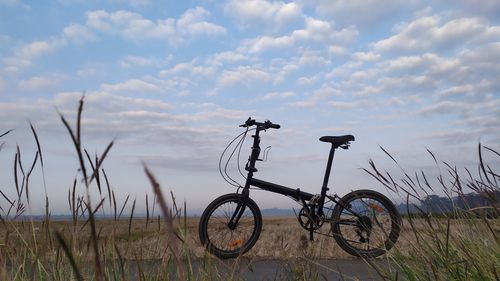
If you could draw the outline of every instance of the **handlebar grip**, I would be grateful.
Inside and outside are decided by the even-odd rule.
[[[280,129],[280,125],[278,124],[271,124],[273,123],[269,124],[269,128],[278,129]]]

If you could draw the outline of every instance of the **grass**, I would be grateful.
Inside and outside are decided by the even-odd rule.
[[[50,207],[46,190],[43,152],[35,126],[30,124],[37,151],[28,165],[21,161],[21,149],[17,146],[13,166],[16,197],[10,199],[0,189],[0,195],[5,203],[0,209],[0,280],[237,280],[241,280],[234,264],[265,258],[280,259],[293,275],[286,277],[295,280],[323,280],[315,261],[321,258],[353,258],[339,248],[331,237],[316,235],[314,243],[308,240],[308,233],[301,228],[295,218],[281,217],[264,218],[263,230],[257,243],[243,258],[223,262],[207,253],[200,244],[197,234],[198,218],[187,217],[185,204],[179,207],[172,193],[167,197],[162,194],[159,183],[145,165],[144,170],[150,182],[155,197],[146,197],[146,210],[136,210],[136,200],[128,197],[122,202],[118,202],[104,169],[105,160],[115,141],[106,145],[101,154],[92,156],[86,151],[81,139],[81,123],[84,101],[83,96],[78,105],[75,127],[61,114],[61,122],[66,129],[78,158],[79,172],[68,192],[68,206],[72,219],[68,221],[55,221],[51,219]],[[442,215],[429,214],[422,210],[419,214],[405,216],[400,237],[395,248],[378,261],[388,261],[384,265],[367,260],[384,280],[499,280],[500,252],[499,242],[500,220],[478,216],[469,210]],[[440,161],[429,151],[436,165],[444,165],[444,174],[437,177],[437,184],[431,184],[423,172],[411,176],[402,169],[401,180],[395,182],[395,176],[380,170],[371,160],[369,173],[396,196],[409,202],[424,202],[424,196],[440,190],[449,196],[462,196],[467,189],[481,194],[490,201],[493,209],[499,211],[497,198],[489,195],[499,191],[498,180],[500,176],[482,160],[484,151],[500,157],[496,151],[479,145],[479,174],[476,178],[466,169],[467,178],[460,176],[457,168]],[[29,209],[30,176],[36,167],[42,170],[46,206],[44,220],[21,219]],[[107,220],[96,219],[96,215],[105,210],[113,216]],[[91,189],[98,189],[99,200],[90,196]],[[147,214],[145,219],[135,216],[139,211]],[[397,160],[383,149],[398,167]],[[331,226],[326,225],[322,229],[326,234]],[[131,214],[125,214],[123,210],[132,208]],[[291,265],[287,260],[300,260]],[[10,134],[11,129],[0,136]],[[4,146],[0,142],[0,152]]]
[[[433,153],[428,151],[436,165],[436,170],[441,171],[436,180],[437,184],[431,184],[423,171],[410,176],[386,150],[381,148],[401,170],[402,178],[398,181],[393,180],[394,176],[377,168],[374,162],[370,160],[371,170],[365,170],[388,189],[405,200],[410,206],[410,199],[417,205],[418,213],[406,215],[400,240],[392,251],[388,252],[385,258],[394,265],[393,270],[379,269],[380,275],[386,280],[500,280],[500,224],[499,220],[500,208],[500,188],[499,184],[500,174],[484,162],[484,151],[488,152],[494,157],[500,157],[499,153],[492,149],[479,144],[478,149],[479,162],[478,167],[478,174],[475,178],[468,168],[464,168],[462,175],[458,168],[444,161],[439,161]],[[468,206],[461,208],[457,205],[450,211],[441,214],[437,214],[425,211],[427,202],[424,198],[437,191],[443,192],[449,198],[457,197],[463,200],[468,192],[475,192],[488,202],[488,207]]]

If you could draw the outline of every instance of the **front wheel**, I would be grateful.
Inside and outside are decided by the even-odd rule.
[[[398,239],[401,226],[401,216],[392,202],[385,196],[377,192],[370,190],[356,190],[344,196],[335,207],[332,214],[332,233],[337,243],[340,247],[351,255],[370,258],[380,256],[390,249]]]
[[[207,206],[201,217],[199,225],[199,236],[202,243],[207,249],[210,252],[222,259],[235,258],[251,249],[258,239],[262,228],[262,218],[261,213],[256,203],[250,198],[241,194],[227,194],[219,197]]]

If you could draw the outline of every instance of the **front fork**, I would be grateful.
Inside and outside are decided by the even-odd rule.
[[[240,199],[240,200],[237,205],[237,206],[230,219],[227,225],[230,230],[234,230],[237,226],[241,217],[243,214],[245,210],[246,206],[245,201],[249,196],[249,190],[246,188],[244,188],[241,194],[245,196],[241,198]]]

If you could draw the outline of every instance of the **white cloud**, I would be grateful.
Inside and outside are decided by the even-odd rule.
[[[352,55],[352,59],[356,60],[357,61],[369,62],[378,60],[381,56],[378,54],[371,52],[357,52]]]
[[[204,36],[217,36],[226,34],[226,29],[224,27],[205,21],[206,18],[210,15],[209,11],[205,10],[205,8],[197,7],[192,9],[188,9],[179,19],[177,22],[177,31],[181,34],[187,34],[193,37]]]
[[[33,65],[33,60],[43,55],[53,52],[61,45],[61,41],[53,39],[49,41],[35,41],[27,44],[23,46],[19,49],[15,51],[13,56],[2,59],[5,65],[4,71],[12,73],[15,73],[25,68],[29,67]]]
[[[35,91],[40,90],[57,88],[68,77],[61,74],[48,74],[41,76],[35,76],[25,80],[21,80],[18,85],[21,90]]]
[[[93,40],[95,38],[91,32],[86,27],[79,25],[70,25],[64,29],[62,34],[57,37],[52,37],[47,40],[40,40],[31,42],[26,44],[14,52],[13,56],[2,59],[6,65],[4,70],[11,73],[15,73],[25,68],[33,66],[33,61],[39,57],[46,54],[53,53],[57,50],[71,43],[75,44],[79,44],[89,40]]]
[[[313,75],[315,76],[305,77],[301,77],[297,79],[296,84],[302,86],[308,86],[314,84],[319,81],[320,77],[319,75]]]
[[[356,28],[352,26],[339,30],[334,29],[331,23],[306,16],[304,29],[297,29],[288,35],[275,37],[269,36],[260,36],[250,40],[245,41],[241,49],[242,50],[252,53],[258,53],[267,51],[273,49],[281,49],[294,46],[297,44],[321,43],[326,44],[346,44],[352,42],[359,34]]]
[[[346,48],[345,47],[337,46],[332,46],[328,47],[329,54],[330,53],[334,55],[340,56],[346,54],[348,52]]]
[[[139,56],[133,56],[129,55],[119,61],[120,66],[124,68],[139,67],[149,66],[154,65],[154,60],[152,59]]]
[[[402,56],[392,60],[386,60],[379,64],[379,65],[384,71],[396,73],[400,75],[405,74],[415,74],[424,73],[429,76],[436,78],[443,78],[443,77],[460,70],[460,59],[455,57],[451,58],[444,58],[432,53],[426,53],[418,56]]]
[[[202,36],[218,36],[226,33],[226,28],[209,22],[205,20],[211,13],[201,7],[197,7],[192,9],[188,9],[178,20],[171,18],[155,21],[148,19],[137,13],[122,10],[110,13],[102,10],[88,12],[86,15],[87,19],[87,26],[105,33],[118,35],[126,39],[133,41],[148,39],[168,40],[169,44],[177,44],[187,40],[196,38]]]
[[[439,50],[443,49],[447,50],[455,48],[459,46],[463,46],[475,39],[490,38],[492,34],[496,34],[498,32],[496,27],[489,27],[478,18],[465,18],[453,19],[441,25],[439,16],[429,16],[416,19],[409,23],[401,25],[397,28],[398,33],[386,39],[380,40],[374,44],[374,48],[379,51],[388,52],[398,51],[403,52]]]
[[[160,91],[160,88],[156,85],[141,80],[135,79],[131,79],[126,81],[114,84],[102,84],[100,88],[104,91],[111,92],[135,92],[139,93],[146,92],[156,92]]]
[[[35,41],[25,46],[19,50],[18,54],[23,57],[30,58],[36,57],[44,53],[46,53],[52,50],[50,45],[48,42],[42,41]]]
[[[409,9],[419,2],[418,0],[386,0],[383,2],[376,0],[318,0],[313,2],[313,6],[318,14],[331,17],[333,19],[343,25],[349,25],[354,24],[357,26],[365,28],[370,28],[387,20],[395,15],[400,14]]]
[[[246,66],[241,66],[237,68],[230,70],[224,70],[218,78],[217,81],[217,85],[224,87],[237,85],[241,84],[249,86],[252,82],[259,81],[263,82],[271,80],[271,75],[264,71],[260,69],[252,67]]]
[[[268,93],[261,98],[261,99],[266,100],[273,99],[277,98],[282,99],[296,96],[295,92],[287,91],[285,92],[274,92]]]
[[[270,24],[282,26],[300,19],[302,13],[301,8],[298,4],[293,2],[285,3],[281,1],[275,1],[271,2],[263,0],[231,0],[225,5],[224,9],[225,13],[234,18],[243,26],[251,24],[255,25]]]
[[[182,75],[189,74],[196,77],[203,76],[209,76],[213,74],[215,70],[214,68],[210,66],[200,65],[195,58],[191,62],[187,62],[179,63],[169,69],[160,71],[159,74],[162,77],[166,77],[174,75]]]
[[[439,92],[438,97],[443,98],[447,98],[467,95],[471,94],[474,90],[473,86],[469,84],[465,84],[467,85],[453,86],[451,87],[446,89]]]
[[[386,101],[385,103],[390,106],[398,106],[405,105],[405,101],[400,97],[392,97],[387,100]]]
[[[446,101],[442,101],[437,103],[429,105],[423,107],[419,110],[419,114],[425,115],[438,114],[443,114],[456,113],[464,115],[467,111],[471,109],[471,105],[461,102]]]
[[[150,66],[159,67],[163,66],[167,64],[171,61],[173,57],[172,55],[162,58],[147,57],[131,55],[129,55],[117,61],[119,62],[117,63],[123,68],[146,67]]]
[[[62,37],[72,43],[79,44],[96,39],[95,35],[85,26],[77,24],[73,24],[69,26],[65,28],[64,28]]]
[[[313,107],[319,102],[331,96],[337,95],[337,96],[341,95],[340,91],[339,90],[327,85],[323,85],[322,87],[309,94],[309,97],[303,100],[289,103],[288,104],[290,107],[307,108]]]
[[[454,5],[457,9],[460,14],[477,16],[489,18],[493,20],[497,20],[500,13],[500,2],[496,0],[482,0],[479,6],[477,1],[473,0],[455,0]],[[448,2],[445,0],[441,0],[441,2]]]
[[[210,65],[217,66],[217,67],[225,65],[227,63],[236,63],[249,60],[251,59],[247,56],[241,53],[229,51],[225,52],[216,53],[207,59],[207,64]]]
[[[172,19],[152,21],[143,17],[139,14],[128,11],[120,11],[109,13],[103,10],[99,10],[95,11],[87,12],[86,17],[86,25],[93,29],[108,33],[120,35],[127,39],[133,40],[150,39],[166,39],[172,36],[175,36],[175,21]]]
[[[326,103],[333,108],[344,110],[349,109],[353,109],[359,107],[359,103],[357,102],[350,102],[334,101],[330,101]]]

